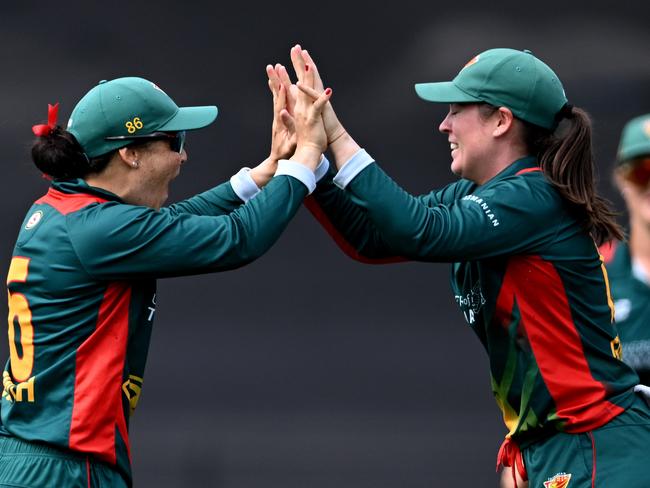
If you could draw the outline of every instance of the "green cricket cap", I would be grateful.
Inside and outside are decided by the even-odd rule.
[[[557,126],[558,120],[557,116],[567,100],[562,84],[551,68],[537,58],[528,50],[521,51],[507,48],[496,48],[480,53],[469,61],[451,82],[418,83],[414,86],[418,96],[427,101],[445,103],[462,103],[485,102],[498,107],[508,107],[517,118],[551,130]]]
[[[74,135],[88,157],[93,158],[127,145],[133,141],[128,139],[120,140],[105,140],[106,137],[137,135],[146,135],[157,131],[172,132],[192,130],[202,128],[212,123],[219,112],[216,106],[179,107],[165,92],[152,82],[138,77],[125,77],[109,81],[103,80],[93,88],[77,103],[68,121],[67,130]]]
[[[623,129],[617,153],[617,164],[621,164],[627,161],[643,156],[650,156],[650,114],[646,114],[635,118],[626,123]]]

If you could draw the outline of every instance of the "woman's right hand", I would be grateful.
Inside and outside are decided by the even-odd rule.
[[[316,169],[322,154],[327,149],[328,141],[327,134],[323,122],[322,113],[332,94],[332,90],[328,88],[321,93],[317,98],[313,98],[301,90],[297,92],[293,116],[296,136],[296,151],[290,159],[308,166],[312,171]],[[299,76],[298,86],[302,85],[313,90],[315,81],[314,68],[307,63]]]
[[[330,102],[328,102],[323,109],[323,121],[327,137],[327,144],[334,157],[335,163],[338,169],[341,169],[350,158],[360,150],[360,146],[356,142],[347,132],[338,119]],[[306,73],[306,67],[309,66],[314,79],[313,86],[308,86],[305,84],[300,84],[301,92],[310,96],[314,99],[320,95],[323,89],[323,84],[320,76],[311,56],[307,51],[302,49],[300,45],[296,45],[291,50],[291,59],[296,74],[299,79]],[[291,84],[285,69],[285,73],[280,78],[284,85]]]
[[[306,66],[309,65],[314,77],[314,82],[313,89],[320,93],[324,91],[324,86],[318,70],[315,63],[307,50],[302,49],[300,45],[296,44],[291,50],[290,55],[296,76],[300,79],[304,75]],[[328,102],[323,109],[323,120],[326,133],[328,146],[341,137],[346,133],[344,128],[338,119],[331,103]]]

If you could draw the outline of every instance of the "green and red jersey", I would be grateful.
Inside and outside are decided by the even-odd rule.
[[[462,179],[437,191],[416,198],[403,190],[362,150],[334,177],[324,178],[306,204],[350,256],[369,262],[409,260],[451,263],[451,284],[455,299],[469,324],[483,344],[489,356],[493,391],[511,436],[525,444],[555,431],[584,432],[603,425],[626,409],[634,398],[633,387],[639,381],[635,373],[622,361],[605,269],[593,239],[584,231],[556,189],[548,182],[533,157],[518,160],[482,186]]]
[[[617,326],[623,347],[623,360],[637,371],[642,384],[650,385],[650,277],[645,276],[640,264],[637,271],[627,243],[615,241],[601,246],[601,252],[604,257],[611,285],[612,294],[615,304],[615,314]]]
[[[297,179],[285,175],[274,177],[261,193],[244,205],[228,182],[184,201],[159,210],[127,204],[114,194],[88,185],[82,180],[54,182],[46,195],[34,203],[23,222],[14,251],[8,278],[10,358],[4,370],[0,433],[29,441],[36,441],[87,454],[116,467],[130,484],[131,476],[128,422],[140,395],[156,305],[156,278],[222,271],[239,267],[262,255],[277,239],[308,193],[306,186]]]

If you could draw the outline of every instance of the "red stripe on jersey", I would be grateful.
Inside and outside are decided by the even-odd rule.
[[[81,193],[71,194],[61,192],[53,188],[50,188],[47,194],[35,202],[35,204],[48,204],[64,215],[77,211],[93,203],[103,203],[108,201],[108,200],[95,196]]]
[[[127,345],[128,327],[128,311],[131,295],[131,287],[124,283],[111,283],[106,290],[99,312],[95,331],[77,348],[74,396],[69,442],[70,449],[92,454],[112,464],[116,463],[116,427],[122,436],[130,456],[130,450],[126,428],[126,421],[122,401],[122,384]]]
[[[304,204],[329,234],[344,253],[353,259],[366,264],[385,264],[403,262],[407,261],[407,259],[399,256],[383,258],[370,258],[359,253],[344,237],[336,228],[327,215],[317,202],[314,197],[310,195],[304,200]]]
[[[603,244],[598,248],[600,253],[603,257],[605,263],[608,264],[611,262],[614,257],[617,247],[618,241],[610,241]]]
[[[564,286],[554,265],[538,256],[514,256],[509,260],[497,302],[497,318],[509,322],[511,318],[513,307],[518,306],[522,326],[527,337],[544,382],[555,404],[558,417],[566,421],[564,430],[571,433],[588,431],[603,425],[621,413],[623,409],[606,400],[606,387],[593,378],[582,344],[581,337],[572,320],[571,311]]]
[[[531,168],[526,168],[521,170],[516,173],[515,174],[515,175],[519,175],[531,172],[541,171],[541,168],[539,167],[533,167]]]

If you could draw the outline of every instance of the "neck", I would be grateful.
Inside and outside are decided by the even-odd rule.
[[[493,178],[516,161],[528,155],[524,149],[512,146],[508,146],[496,156],[491,159],[491,163],[480,177],[474,180],[477,184],[482,185]]]
[[[128,203],[132,203],[131,195],[135,193],[132,189],[130,174],[118,165],[111,162],[104,170],[99,173],[94,173],[86,176],[84,179],[88,185],[106,190],[118,196],[124,201]]]

